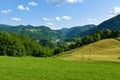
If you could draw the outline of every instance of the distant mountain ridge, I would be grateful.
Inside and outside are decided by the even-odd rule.
[[[113,30],[120,30],[120,14],[107,20],[96,26],[94,25],[86,25],[82,27],[74,27],[67,30],[70,31],[66,34],[65,38],[75,38],[82,37],[93,34],[95,32],[99,30],[104,30],[108,29]]]
[[[82,33],[80,34],[83,34],[81,37],[88,35],[90,35],[95,32],[99,30],[104,30],[108,29],[113,30],[120,30],[120,14],[107,20],[103,22],[97,26],[90,29],[86,31],[85,31]]]
[[[45,26],[33,26],[29,25],[25,26],[22,25],[16,26],[5,25],[1,24],[0,27],[0,32],[6,32],[13,33],[21,35],[26,35],[30,37],[32,39],[54,39],[52,40],[57,39],[59,39],[60,38],[58,33],[54,30],[52,30],[49,28]]]
[[[12,26],[8,25],[0,24],[0,32],[6,32],[13,33],[21,35],[28,35],[30,38],[35,39],[43,39],[52,40],[61,39],[70,38],[74,38],[77,34],[87,30],[93,27],[94,27],[94,25],[90,25],[80,26],[69,28],[64,28],[60,30],[53,30],[48,27],[44,26],[36,26],[28,25],[26,26],[22,25],[16,26]]]
[[[120,15],[118,15],[105,21],[98,25],[97,26],[92,24],[90,25],[78,26],[70,28],[64,28],[60,30],[53,30],[48,27],[44,26],[38,26],[26,25],[28,26],[21,25],[17,26],[13,26],[2,24],[0,24],[0,32],[5,32],[14,33],[22,35],[28,35],[30,38],[35,39],[42,39],[53,40],[60,39],[64,39],[83,37],[89,35],[90,35],[95,32],[99,30],[104,30],[108,29],[113,30],[120,30]]]
[[[79,26],[70,28],[65,36],[67,38],[73,38],[80,37],[79,33],[80,34],[82,34],[82,32],[86,31],[96,26],[94,25],[85,25],[83,26]]]

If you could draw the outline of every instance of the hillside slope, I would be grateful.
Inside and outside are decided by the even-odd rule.
[[[80,26],[69,28],[64,28],[60,30],[53,30],[48,27],[44,26],[36,26],[28,25],[24,26],[24,25],[13,26],[9,25],[0,24],[0,32],[6,32],[13,33],[21,35],[26,35],[30,37],[32,39],[41,39],[54,40],[58,39],[73,38],[77,36],[75,35],[77,35],[94,27],[96,26],[94,25],[90,25]]]
[[[82,61],[80,60],[84,61],[82,60],[87,61],[97,61],[95,60],[100,61],[119,61],[118,57],[120,56],[120,42],[114,39],[105,39],[100,41],[84,46],[80,48],[75,49],[67,52],[62,53],[56,56],[65,60],[77,60],[78,62],[78,60]]]
[[[120,14],[107,20],[103,22],[97,26],[92,28],[88,30],[83,32],[81,34],[80,33],[78,37],[81,36],[79,37],[83,37],[87,35],[90,35],[95,32],[99,30],[104,30],[108,29],[113,30],[120,30]]]
[[[46,40],[50,39],[51,40],[60,39],[60,37],[58,33],[56,32],[58,31],[52,30],[49,28],[45,26],[33,26],[29,25],[25,26],[22,25],[16,26],[4,25],[0,24],[0,32],[6,32],[13,33],[21,35],[26,35],[30,37],[32,39],[48,39]]]
[[[83,35],[85,34],[81,34],[83,32],[95,27],[95,25],[91,25],[93,24],[89,25],[79,26],[73,27],[71,28],[66,31],[65,39],[66,38],[71,38],[80,37],[80,35],[79,34]]]

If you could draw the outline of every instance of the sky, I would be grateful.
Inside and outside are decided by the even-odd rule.
[[[52,29],[70,28],[70,27],[87,25],[89,24],[93,24],[97,25],[106,20],[119,14],[120,14],[120,0],[0,0],[0,24],[15,25],[29,25],[38,26],[42,26],[42,25],[50,27]]]

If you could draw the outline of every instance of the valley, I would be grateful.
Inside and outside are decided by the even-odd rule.
[[[120,80],[120,4],[120,0],[0,0],[0,58],[0,80]]]

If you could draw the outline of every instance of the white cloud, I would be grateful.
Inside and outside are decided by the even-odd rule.
[[[28,7],[26,7],[26,10],[29,11],[31,9]]]
[[[50,22],[48,23],[46,24],[52,26],[55,24]]]
[[[87,20],[87,24],[93,24],[98,20],[95,18],[88,18]]]
[[[71,20],[73,18],[69,16],[63,16],[62,19],[67,20]]]
[[[13,21],[18,21],[16,22],[21,21],[21,18],[15,17],[10,19]]]
[[[55,17],[51,17],[53,18],[47,17],[42,18],[42,20],[46,22],[44,23],[52,29],[60,29],[57,27],[59,26],[55,24],[59,22],[60,22],[64,21],[62,22],[70,20],[73,18],[69,16],[63,16],[59,17],[61,16],[57,16]]]
[[[21,10],[25,10],[25,7],[22,5],[18,5],[18,9]]]
[[[81,0],[66,0],[66,2],[72,3],[76,3],[80,2],[83,3],[85,1]]]
[[[57,28],[54,23],[48,22],[50,23],[46,23],[48,27],[49,26],[52,30],[56,30],[56,28]]]
[[[32,6],[38,6],[38,3],[34,2],[29,2],[28,4]]]
[[[109,18],[111,18],[115,16],[114,14],[109,14]]]
[[[113,10],[110,11],[109,17],[112,17],[117,15],[120,14],[120,7],[116,6],[118,7],[114,7]]]
[[[50,21],[50,18],[45,17],[44,16],[43,21]]]
[[[114,7],[114,13],[120,13],[120,7]]]
[[[69,16],[61,16],[63,17],[56,16],[58,17],[51,18],[45,17],[41,19],[44,21],[51,22],[58,21],[67,20],[71,20],[73,18]]]
[[[12,10],[10,9],[6,9],[8,10],[1,10],[1,13],[6,14],[10,13]]]
[[[24,10],[29,11],[30,10],[29,7],[25,7],[22,5],[18,5],[18,9],[20,10]]]
[[[47,2],[53,5],[59,5],[63,3],[79,3],[77,2],[83,3],[85,1],[81,0],[46,0]]]
[[[47,2],[53,5],[59,5],[63,3],[64,2],[66,1],[64,0],[47,0]]]
[[[59,17],[55,17],[55,20],[60,21],[61,21],[61,18]]]

